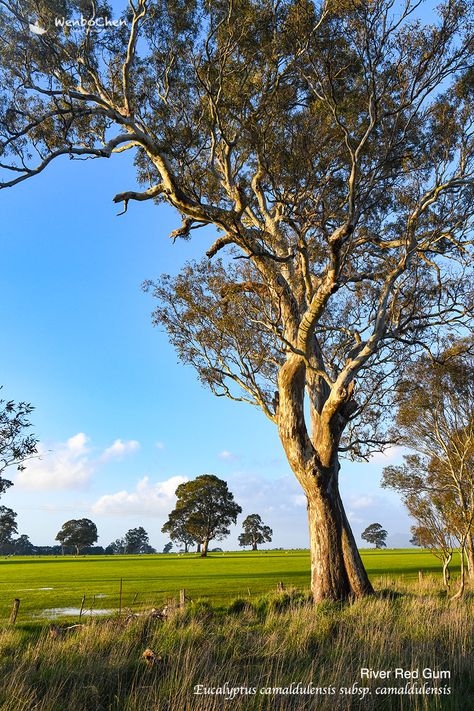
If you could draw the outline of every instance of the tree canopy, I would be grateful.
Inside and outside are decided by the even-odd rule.
[[[25,460],[36,453],[37,438],[27,432],[31,425],[28,417],[34,409],[29,403],[21,402],[7,401],[0,399],[0,495],[11,486],[12,482],[2,477],[5,469],[10,466],[16,464],[18,469],[23,469]]]
[[[188,529],[188,519],[187,510],[184,508],[175,508],[169,515],[167,520],[161,530],[164,533],[168,534],[171,540],[179,543],[184,546],[184,552],[187,553],[189,546],[195,543],[200,543]]]
[[[452,538],[458,539],[462,549],[466,548],[470,577],[474,576],[473,528],[474,524],[474,345],[471,339],[464,338],[456,341],[441,353],[437,362],[423,357],[405,370],[397,391],[398,408],[396,422],[401,442],[416,453],[404,456],[404,465],[385,467],[381,485],[399,491],[409,511],[420,526],[432,531],[432,549],[438,545],[440,549],[449,551],[452,547]]]
[[[214,2],[167,0],[129,2],[121,26],[104,32],[54,21],[58,14],[73,23],[86,10],[81,3],[2,0],[0,20],[5,27],[0,59],[1,188],[13,186],[44,171],[55,158],[107,158],[125,151],[134,151],[139,188],[125,189],[113,198],[126,209],[132,201],[167,202],[183,216],[172,237],[186,239],[200,231],[208,258],[147,285],[160,302],[153,319],[166,327],[182,361],[195,367],[202,382],[218,395],[257,405],[276,426],[289,463],[308,497],[314,599],[359,597],[371,590],[338,492],[339,452],[361,459],[389,444],[388,414],[398,373],[423,349],[436,354],[446,333],[465,324],[473,304],[469,272],[474,197],[473,98],[473,6],[466,0],[443,0],[427,24],[418,19],[419,0],[310,1],[218,0]],[[92,4],[87,19],[111,16],[108,5]],[[27,26],[31,14],[46,32],[32,38]]]
[[[385,542],[388,532],[378,523],[372,523],[362,532],[361,537],[364,540],[374,545],[378,549],[386,546]]]
[[[150,546],[148,533],[142,526],[128,530],[123,539],[124,547],[124,552],[130,554],[149,553],[154,552],[154,549]]]
[[[209,542],[214,539],[221,540],[230,533],[229,525],[236,522],[237,516],[243,510],[236,502],[225,481],[212,474],[204,474],[188,482],[179,485],[176,490],[177,501],[175,509],[170,515],[169,522],[175,520],[175,512],[179,512],[185,521],[185,528],[195,540],[202,543],[201,556],[206,558]]]
[[[70,520],[64,523],[61,529],[56,536],[56,540],[60,542],[63,547],[73,547],[78,555],[81,549],[91,546],[97,541],[98,537],[96,525],[89,519],[84,518],[77,520]]]
[[[263,522],[259,514],[249,514],[242,523],[243,533],[239,535],[239,545],[243,547],[246,546],[252,546],[252,550],[257,550],[257,545],[260,544],[272,541],[273,530],[268,526],[263,524]]]

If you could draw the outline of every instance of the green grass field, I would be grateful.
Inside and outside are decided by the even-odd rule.
[[[60,557],[14,557],[0,559],[0,623],[8,618],[14,597],[21,600],[19,621],[58,617],[77,617],[75,609],[80,607],[83,595],[86,596],[84,611],[89,615],[91,610],[116,610],[119,606],[120,579],[123,579],[122,608],[137,608],[160,606],[184,587],[192,600],[207,599],[214,605],[225,605],[237,597],[253,598],[275,589],[279,581],[283,581],[286,587],[296,587],[303,591],[309,587],[309,552],[299,550],[289,551],[215,553],[204,559],[191,555],[120,556]],[[428,575],[440,575],[440,565],[431,553],[414,549],[368,550],[362,552],[364,563],[372,580],[385,576],[409,581],[418,578],[418,571],[422,570]]]

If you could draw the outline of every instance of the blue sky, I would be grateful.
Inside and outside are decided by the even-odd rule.
[[[178,483],[208,471],[225,478],[246,515],[257,511],[274,530],[274,546],[307,546],[307,527],[304,497],[283,456],[275,428],[256,408],[214,397],[199,384],[192,370],[180,364],[165,335],[151,325],[152,297],[141,292],[140,283],[165,271],[176,272],[186,260],[203,254],[213,235],[197,232],[192,242],[171,243],[167,236],[180,220],[170,208],[149,203],[131,205],[127,214],[119,217],[111,198],[118,191],[135,187],[133,167],[124,155],[109,159],[75,162],[65,159],[53,164],[44,174],[0,194],[2,221],[2,298],[0,306],[3,346],[0,352],[0,379],[5,397],[30,401],[36,408],[32,417],[34,430],[41,442],[41,459],[31,463],[23,474],[10,473],[16,484],[1,500],[18,512],[19,533],[27,533],[36,544],[51,544],[62,523],[69,518],[87,516],[96,521],[103,546],[130,528],[142,524],[150,534],[151,543],[161,549],[167,539],[159,532],[174,501],[173,493]],[[383,460],[379,457],[367,465],[343,463],[342,491],[356,534],[376,519],[390,531],[393,546],[406,543],[410,523],[397,497],[378,488]],[[234,528],[224,547],[237,547],[238,528]]]

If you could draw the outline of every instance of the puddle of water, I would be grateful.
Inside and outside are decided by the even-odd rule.
[[[80,608],[72,607],[66,607],[64,608],[53,608],[45,609],[37,615],[37,617],[56,618],[64,616],[79,616],[80,612]],[[101,609],[97,608],[92,610],[92,616],[106,615],[115,613],[113,609]],[[91,615],[91,609],[83,609],[82,617],[86,617]]]
[[[108,597],[108,595],[104,594],[97,594],[94,596],[96,599]]]
[[[42,587],[38,588],[38,590],[49,591],[47,590],[52,590],[55,588],[51,587]]]

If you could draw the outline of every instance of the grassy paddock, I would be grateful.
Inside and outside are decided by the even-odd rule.
[[[468,711],[474,694],[470,679],[471,647],[474,636],[474,604],[471,596],[451,604],[441,592],[439,580],[427,577],[420,583],[398,580],[388,593],[383,577],[377,582],[378,594],[350,605],[326,604],[311,606],[305,593],[290,591],[249,599],[236,599],[225,609],[212,607],[208,601],[196,601],[183,611],[178,611],[165,621],[139,617],[126,624],[123,619],[87,620],[84,626],[56,639],[50,638],[47,627],[20,625],[0,631],[0,708],[9,711],[64,711],[71,708],[75,711],[213,711],[228,709],[235,711],[317,711],[398,709]],[[363,682],[360,668],[416,670],[449,670],[451,678],[425,682],[432,688],[450,688],[451,694],[405,696],[376,694],[376,688],[405,686],[406,680]],[[232,701],[225,701],[222,695],[194,695],[194,686],[221,687],[227,682],[230,687],[256,688],[256,694],[238,693]],[[287,695],[259,691],[299,683],[307,687],[334,689],[334,693]],[[162,659],[148,666],[142,656],[147,647]],[[369,690],[362,701],[358,689],[362,687]],[[356,692],[341,694],[341,687]]]
[[[17,597],[21,600],[19,621],[30,621],[54,608],[80,608],[82,596],[86,595],[85,612],[89,614],[91,609],[117,609],[119,605],[119,580],[123,577],[123,606],[136,609],[159,606],[184,587],[191,599],[205,598],[215,605],[225,605],[237,597],[254,598],[276,588],[278,582],[304,590],[309,587],[309,551],[257,551],[259,552],[215,553],[204,559],[191,555],[122,556],[56,557],[13,557],[0,559],[0,622],[8,619],[13,599]],[[383,551],[369,550],[362,551],[362,557],[372,580],[383,575],[406,581],[418,580],[418,571],[423,570],[425,575],[440,575],[440,567],[437,560],[429,552],[412,549]],[[456,571],[456,560],[451,568]]]

